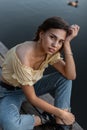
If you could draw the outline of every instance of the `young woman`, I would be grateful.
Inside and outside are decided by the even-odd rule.
[[[44,119],[38,116],[34,115],[21,114],[19,113],[22,102],[26,99],[33,105],[53,115],[54,115],[57,124],[71,125],[75,121],[75,117],[74,116],[70,111],[70,101],[72,85],[72,80],[76,79],[76,74],[75,65],[72,52],[71,49],[70,43],[73,38],[76,37],[79,31],[79,26],[77,25],[73,25],[69,26],[69,25],[66,21],[59,17],[52,17],[47,19],[39,26],[34,39],[33,41],[27,41],[21,44],[16,45],[16,46],[9,50],[6,56],[2,66],[2,80],[0,83],[0,125],[2,126],[3,130],[30,130],[34,128],[34,126],[37,126],[42,124]],[[39,96],[46,93],[50,93],[54,98],[55,100],[54,102],[54,106],[39,98]],[[56,69],[58,71],[47,75],[42,76],[44,71],[48,66],[48,64],[53,65]],[[64,59],[60,56],[61,50],[63,50],[64,54]],[[64,126],[64,130],[66,129]]]

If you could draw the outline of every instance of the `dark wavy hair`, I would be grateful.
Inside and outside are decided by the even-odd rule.
[[[39,39],[39,33],[42,31],[47,32],[45,31],[49,31],[48,30],[53,28],[54,29],[61,29],[65,30],[68,35],[69,31],[69,25],[63,18],[55,16],[56,17],[51,17],[45,20],[38,28],[35,34],[35,36],[33,40],[34,41],[38,41]]]

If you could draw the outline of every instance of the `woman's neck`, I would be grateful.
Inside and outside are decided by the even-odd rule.
[[[33,48],[35,57],[39,57],[37,58],[41,57],[45,57],[47,55],[44,51],[42,47],[41,43],[35,41],[34,43],[33,41]]]

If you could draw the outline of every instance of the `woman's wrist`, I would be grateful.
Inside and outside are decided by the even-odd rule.
[[[73,56],[73,55],[70,44],[69,45],[65,45],[64,48],[64,53],[65,55],[69,55]]]
[[[56,112],[55,117],[57,117],[61,118],[63,114],[63,110],[59,108],[56,108],[58,109],[54,112]]]
[[[73,56],[73,53],[71,52],[69,53],[65,53],[65,55],[68,55]]]
[[[70,42],[72,41],[66,40],[65,39],[64,45],[67,46],[65,45],[70,45]]]

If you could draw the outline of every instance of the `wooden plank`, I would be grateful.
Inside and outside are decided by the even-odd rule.
[[[1,41],[0,44],[0,67],[1,67],[6,53],[8,50],[8,49]]]
[[[0,40],[0,55],[4,58],[6,53],[8,50],[8,49]]]
[[[0,67],[2,67],[2,64],[4,59],[0,54]]]
[[[83,129],[76,121],[75,124],[73,126],[72,130],[83,130]]]
[[[58,129],[57,127],[55,128],[55,126],[52,127],[53,126],[43,125],[43,126],[39,126],[34,128],[34,130],[60,130],[60,129]],[[73,126],[72,129],[70,128],[70,130],[84,130],[78,125],[78,123],[75,123]],[[62,129],[61,130],[62,130]]]

